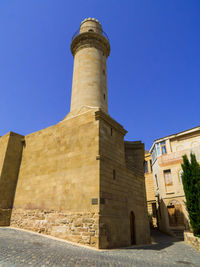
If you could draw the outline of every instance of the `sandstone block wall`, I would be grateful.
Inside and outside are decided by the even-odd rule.
[[[96,218],[99,211],[99,201],[93,205],[92,199],[99,199],[99,160],[96,159],[99,152],[99,148],[98,121],[95,120],[93,111],[77,116],[63,121],[56,125],[29,135],[25,137],[25,142],[14,203],[14,209],[11,220],[11,225],[20,227],[35,231],[43,231],[48,234],[72,240],[78,240],[97,247],[98,243],[93,241],[97,239],[98,218]],[[66,219],[73,220],[72,225],[62,222],[66,215]],[[86,226],[86,219],[94,221],[92,227]],[[78,213],[84,221],[78,218]],[[78,226],[78,221],[82,226]],[[44,219],[38,219],[39,216]]]
[[[99,221],[100,225],[100,237],[99,245],[101,249],[106,247],[110,248],[114,247],[127,246],[131,245],[131,232],[130,215],[133,211],[135,218],[135,224],[134,222],[136,244],[142,244],[150,242],[149,226],[147,214],[146,200],[144,178],[143,170],[136,169],[133,165],[134,172],[126,167],[126,163],[125,156],[124,135],[126,132],[123,128],[108,116],[106,117],[100,115],[96,118],[100,120],[100,196],[101,200],[100,209],[100,217]]]
[[[53,210],[44,210],[22,209],[14,209],[12,215],[12,226],[37,232],[49,235],[68,240],[74,242],[86,245],[94,246],[98,246],[99,225],[98,221],[99,217],[98,213],[92,212],[64,212]]]
[[[193,233],[187,232],[185,230],[184,235],[184,241],[195,248],[200,251],[200,238],[193,235]]]
[[[106,57],[102,51],[94,47],[84,47],[78,51],[75,55],[74,62],[73,79],[72,90],[71,107],[71,111],[76,113],[82,106],[97,107],[102,108],[106,112],[108,112],[107,89],[107,78],[106,61]]]
[[[144,144],[140,141],[126,141],[124,142],[125,146],[125,151],[126,165],[131,168],[131,169],[135,167],[143,172],[144,166]]]
[[[77,116],[70,116],[56,125],[29,135],[24,138],[18,135],[4,136],[0,145],[7,156],[8,164],[6,168],[9,179],[1,179],[4,183],[1,190],[5,190],[5,181],[9,181],[9,186],[17,183],[16,191],[8,187],[7,196],[1,195],[1,209],[4,202],[15,198],[12,211],[12,200],[3,206],[10,209],[4,211],[3,218],[13,226],[46,234],[83,244],[100,248],[110,248],[131,245],[131,232],[130,213],[134,213],[134,232],[136,244],[149,243],[149,227],[147,213],[145,193],[144,176],[143,172],[137,168],[128,168],[125,155],[124,136],[126,132],[123,127],[99,109],[92,109]],[[0,162],[2,166],[3,158],[1,152]],[[11,209],[13,214],[10,219]],[[4,158],[3,167],[6,162]]]

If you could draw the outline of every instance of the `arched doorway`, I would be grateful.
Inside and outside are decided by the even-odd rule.
[[[169,225],[172,227],[184,226],[184,215],[182,210],[182,206],[177,200],[173,200],[175,201],[170,202],[167,207],[168,211],[169,221]]]
[[[130,216],[130,227],[131,241],[131,245],[135,245],[136,243],[135,228],[135,216],[133,212],[134,211],[131,211]]]

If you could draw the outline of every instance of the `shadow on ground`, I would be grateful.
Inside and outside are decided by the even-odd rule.
[[[158,230],[151,230],[151,238],[152,242],[151,244],[143,245],[138,245],[124,248],[124,249],[128,249],[141,250],[139,249],[146,250],[158,250],[158,251],[166,248],[172,246],[175,242],[179,242],[183,241],[183,240],[167,235],[163,233]]]

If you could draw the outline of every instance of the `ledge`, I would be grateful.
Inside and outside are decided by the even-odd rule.
[[[101,110],[99,110],[95,112],[95,119],[98,120],[102,119],[103,120],[117,130],[122,134],[124,135],[128,132],[122,127],[124,126],[121,125],[113,119],[107,114],[106,114]]]

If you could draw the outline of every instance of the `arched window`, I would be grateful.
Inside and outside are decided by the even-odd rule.
[[[135,231],[136,233],[135,228],[135,216],[133,211],[131,211],[130,216],[130,227],[131,241],[131,245],[135,245],[136,243],[136,235]]]

